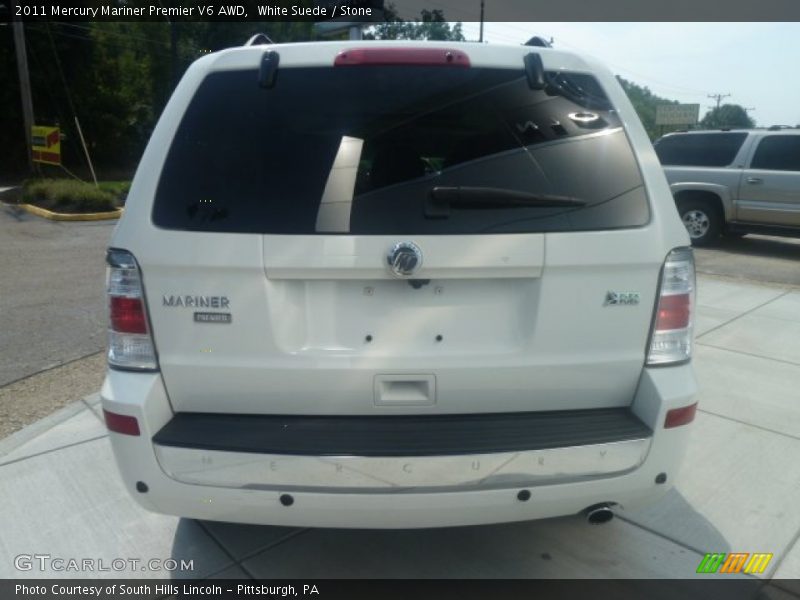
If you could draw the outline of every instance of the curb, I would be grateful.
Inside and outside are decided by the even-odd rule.
[[[91,410],[83,400],[77,400],[38,420],[30,424],[0,440],[0,465],[3,461],[3,457],[9,454],[21,446],[63,422],[76,415],[84,410]]]
[[[20,204],[15,206],[17,206],[28,213],[54,221],[92,221],[118,219],[123,213],[125,209],[117,209],[113,211],[94,213],[58,213],[30,204]]]

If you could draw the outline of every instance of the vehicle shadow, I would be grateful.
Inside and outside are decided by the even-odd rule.
[[[800,260],[800,239],[757,235],[747,235],[741,238],[721,238],[711,249],[722,250],[730,254],[744,255],[758,257]]]
[[[517,579],[536,578],[572,579],[593,578],[636,579],[693,577],[704,552],[728,552],[731,548],[722,534],[673,489],[663,500],[644,511],[627,514],[604,525],[589,525],[582,515],[544,520],[494,525],[411,530],[299,529],[226,523],[198,522],[202,527],[177,527],[172,556],[185,556],[200,543],[196,537],[206,530],[247,574],[259,579],[284,578],[312,579],[339,578],[447,578],[452,579],[491,578]]]

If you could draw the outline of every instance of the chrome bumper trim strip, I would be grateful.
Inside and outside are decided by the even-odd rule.
[[[604,444],[526,451],[471,455],[395,457],[319,456],[275,455],[202,450],[154,445],[156,456],[163,470],[172,478],[183,483],[227,488],[307,491],[388,493],[526,487],[610,476],[631,471],[643,463],[651,446],[651,437]]]

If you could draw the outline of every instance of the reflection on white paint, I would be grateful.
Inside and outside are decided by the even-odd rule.
[[[318,211],[315,228],[317,232],[349,233],[352,201],[358,168],[364,140],[347,136],[343,136],[326,183]]]

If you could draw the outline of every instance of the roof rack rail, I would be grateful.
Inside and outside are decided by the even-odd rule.
[[[524,45],[526,46],[543,47],[548,48],[552,47],[551,43],[545,39],[539,36],[534,36],[528,40]]]
[[[257,33],[251,37],[245,42],[244,46],[248,46],[270,44],[274,44],[273,40],[270,37],[263,33]]]

